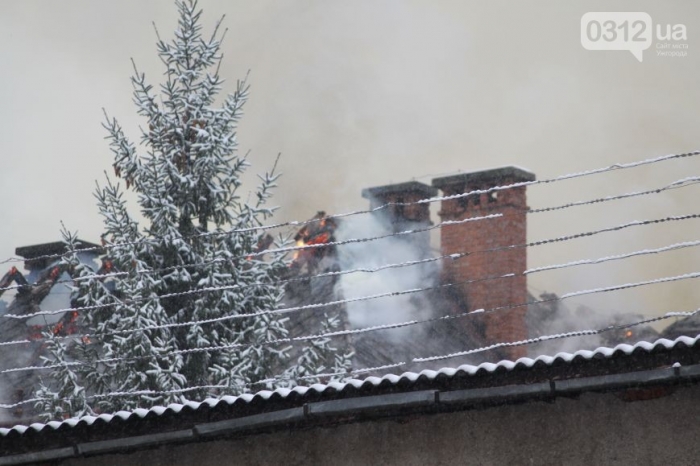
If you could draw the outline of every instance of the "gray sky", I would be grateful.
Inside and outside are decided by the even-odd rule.
[[[700,106],[700,5],[696,2],[540,2],[268,0],[258,2],[201,0],[207,31],[222,13],[228,28],[222,72],[230,89],[251,69],[252,94],[239,134],[243,152],[251,148],[252,173],[269,169],[277,153],[282,152],[279,220],[308,218],[321,209],[334,213],[367,206],[359,191],[366,187],[415,179],[430,183],[431,175],[517,164],[543,177],[700,148],[698,129]],[[100,125],[103,107],[122,122],[136,140],[138,122],[130,97],[131,56],[153,84],[159,82],[162,71],[156,58],[152,20],[164,37],[171,37],[177,15],[172,1],[102,0],[1,0],[0,5],[0,195],[0,260],[13,255],[15,246],[58,240],[61,220],[87,240],[97,241],[102,226],[92,195],[95,180],[111,169],[112,159]],[[587,51],[580,45],[580,23],[583,13],[604,10],[648,12],[655,24],[685,24],[687,31],[688,57],[657,57],[655,38],[641,63],[625,51]],[[690,187],[658,195],[529,217],[529,239],[536,240],[643,219],[700,212],[694,201],[700,188]],[[533,290],[562,292],[700,271],[700,247],[658,256],[534,275],[529,279]],[[700,157],[531,188],[528,203],[534,208],[661,186],[688,175],[700,175]],[[697,220],[647,227],[529,250],[530,267],[667,245],[678,241],[700,239]],[[654,314],[661,311],[694,309],[700,296],[696,281],[691,280],[573,301],[600,307]]]

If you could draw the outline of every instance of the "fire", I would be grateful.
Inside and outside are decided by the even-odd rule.
[[[326,232],[326,233],[319,234],[319,235],[309,240],[307,244],[310,245],[318,244],[322,244],[326,243],[330,241],[330,233]]]
[[[327,217],[325,212],[320,211],[309,223],[300,229],[294,238],[296,247],[301,248],[305,246],[312,246],[335,242],[334,234],[337,224],[334,219]],[[335,249],[332,245],[328,247],[316,247],[305,249],[298,249],[293,252],[291,267],[298,270],[302,268],[306,265],[308,272],[313,272],[318,266],[320,261],[329,255],[335,254]]]
[[[296,249],[293,253],[293,258],[292,256],[293,261],[297,261],[303,250]],[[305,246],[305,242],[301,239],[300,239],[296,241],[295,246],[297,247],[301,247]]]

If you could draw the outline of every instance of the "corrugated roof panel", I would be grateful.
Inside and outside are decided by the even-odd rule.
[[[511,371],[522,368],[531,368],[539,363],[550,366],[560,361],[569,364],[578,358],[589,360],[600,358],[607,359],[618,353],[630,354],[639,349],[649,352],[661,347],[671,349],[681,344],[691,348],[697,344],[700,336],[694,338],[683,336],[674,340],[660,339],[654,342],[639,342],[633,345],[621,344],[611,348],[602,347],[592,351],[582,350],[572,353],[559,353],[553,356],[542,355],[535,358],[521,358],[515,361],[504,360],[497,363],[484,363],[477,365],[464,365],[454,368],[447,367],[439,370],[425,370],[418,373],[407,372],[400,375],[388,374],[381,377],[371,376],[364,379],[351,379],[343,383],[315,384],[308,387],[297,386],[292,389],[284,388],[273,390],[262,390],[254,394],[245,394],[238,396],[224,396],[220,398],[209,398],[199,402],[190,401],[183,404],[171,404],[167,406],[159,406],[148,409],[139,408],[132,411],[122,411],[112,414],[102,414],[98,416],[89,416],[45,423],[35,423],[28,426],[18,425],[11,428],[0,428],[0,437],[14,433],[22,435],[30,429],[37,432],[47,429],[57,430],[65,425],[74,427],[82,423],[90,426],[99,419],[109,423],[116,417],[124,421],[133,417],[144,418],[151,413],[161,416],[168,411],[177,414],[187,407],[195,411],[203,405],[214,408],[221,403],[231,406],[237,403],[250,403],[256,399],[268,400],[274,396],[284,399],[294,392],[302,396],[312,392],[319,394],[329,390],[341,392],[350,387],[360,389],[387,383],[393,385],[405,382],[415,383],[420,378],[434,380],[440,376],[452,378],[461,372],[470,376],[483,372],[492,373],[501,370]]]

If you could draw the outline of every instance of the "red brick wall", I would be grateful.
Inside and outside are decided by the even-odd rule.
[[[442,227],[441,232],[441,247],[444,254],[470,252],[526,244],[526,188],[522,187],[480,195],[476,198],[465,198],[443,201],[440,214],[443,221],[462,219],[500,213],[502,217]],[[445,262],[444,277],[454,283],[515,273],[519,276],[505,278],[484,280],[459,286],[466,299],[470,311],[523,304],[527,301],[527,288],[526,277],[522,275],[527,265],[526,247],[476,254]],[[525,321],[526,305],[514,308],[502,309],[483,315],[486,325],[485,333],[489,343],[515,341],[527,338]],[[445,196],[496,186],[492,184],[448,185],[443,190]],[[525,347],[516,347],[505,350],[509,358],[516,359],[525,355]],[[514,183],[514,179],[498,179],[498,186]]]

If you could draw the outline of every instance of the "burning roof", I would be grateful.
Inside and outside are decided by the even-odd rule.
[[[294,237],[297,247],[310,246],[319,246],[328,243],[332,243],[336,241],[335,236],[335,232],[338,226],[337,220],[331,217],[328,217],[324,211],[320,211],[310,220],[316,220],[302,227]],[[302,273],[303,270],[310,275],[316,273],[319,269],[321,262],[326,258],[334,258],[337,252],[336,246],[331,245],[324,247],[314,247],[306,249],[301,249],[294,251],[293,259],[290,266],[295,273]]]

